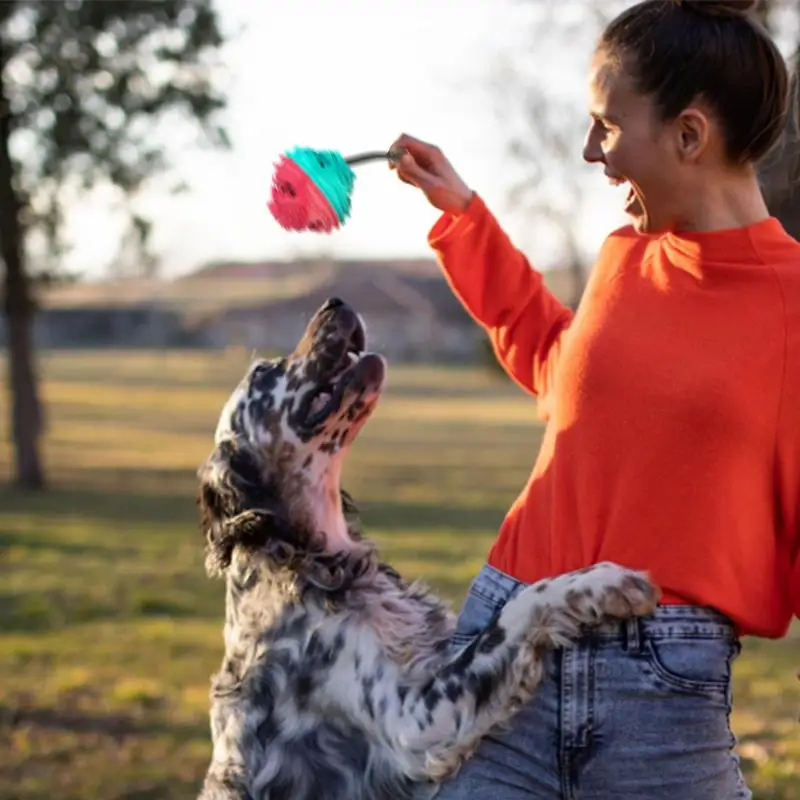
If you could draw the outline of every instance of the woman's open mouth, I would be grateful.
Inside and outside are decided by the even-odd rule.
[[[631,215],[639,215],[642,211],[642,206],[637,193],[632,184],[625,177],[608,175],[607,176],[612,186],[618,187],[627,186],[628,188],[624,203],[624,213]]]
[[[630,186],[626,199],[624,207],[624,211],[627,213],[635,212],[640,206],[637,194],[632,186]]]

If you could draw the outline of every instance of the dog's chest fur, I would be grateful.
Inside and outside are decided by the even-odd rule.
[[[453,626],[449,608],[421,587],[405,585],[391,569],[376,565],[338,598],[308,587],[302,592],[290,574],[270,574],[236,558],[227,578],[225,653],[222,668],[213,680],[211,721],[216,762],[227,762],[233,750],[248,761],[245,772],[255,777],[249,793],[253,800],[312,800],[348,798],[370,800],[425,798],[432,794],[432,786],[402,777],[389,743],[382,740],[379,720],[398,685],[397,675],[402,673],[404,685],[429,677],[433,663],[446,659],[445,644]],[[354,661],[341,658],[345,651],[358,654]]]

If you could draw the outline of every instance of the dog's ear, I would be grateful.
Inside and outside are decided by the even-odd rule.
[[[206,569],[209,576],[220,575],[230,565],[234,549],[237,545],[251,550],[263,547],[270,535],[271,529],[281,522],[282,515],[270,488],[266,484],[258,457],[245,443],[230,439],[220,443],[199,470],[199,491],[197,500],[201,515],[201,526],[206,542]]]

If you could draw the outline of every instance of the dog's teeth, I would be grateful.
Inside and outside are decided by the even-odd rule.
[[[352,364],[356,363],[359,361],[359,357],[355,352],[349,351],[347,355],[351,363]]]

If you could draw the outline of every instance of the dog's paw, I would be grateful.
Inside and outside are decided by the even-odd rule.
[[[581,630],[612,619],[622,620],[637,616],[645,616],[654,610],[660,597],[660,591],[648,578],[645,573],[634,571],[609,562],[604,562],[590,567],[539,581],[529,586],[507,603],[500,615],[499,624],[510,638],[521,637],[535,645],[560,646],[580,635]]]
[[[659,588],[650,581],[646,573],[631,570],[609,562],[603,562],[570,575],[572,579],[565,595],[565,600],[573,612],[579,617],[588,622],[595,622],[604,618],[623,619],[650,614],[655,608],[661,596]]]

